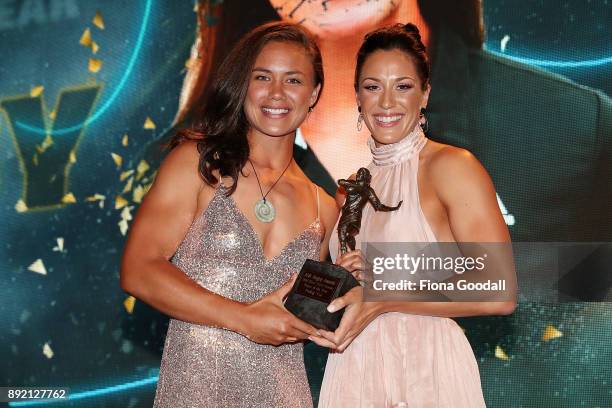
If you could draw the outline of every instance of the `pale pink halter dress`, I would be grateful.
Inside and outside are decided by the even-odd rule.
[[[476,408],[485,406],[477,364],[472,350],[462,330],[452,319],[392,312],[381,315],[371,322],[343,353],[330,353],[325,371],[318,408],[398,407],[409,408]],[[376,147],[371,137],[368,142],[374,159],[368,167],[372,175],[371,184],[383,204],[392,206],[403,200],[402,206],[396,212],[376,212],[369,203],[364,209],[360,234],[356,237],[358,249],[361,242],[435,242],[436,238],[420,207],[417,179],[419,153],[428,141],[418,125],[414,131],[398,143]],[[333,233],[329,249],[334,258],[338,252],[337,233]]]

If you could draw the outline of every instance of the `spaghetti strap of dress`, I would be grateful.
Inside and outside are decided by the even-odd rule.
[[[317,220],[320,220],[320,195],[319,191],[320,187],[315,184],[314,186],[315,186],[317,202]]]
[[[304,362],[302,343],[292,343],[275,346],[258,344],[235,332],[220,328],[171,319],[164,348],[154,404],[155,408],[196,407],[252,407],[313,408]],[[172,259],[172,263],[179,268],[194,282],[212,292],[237,302],[254,302],[283,285],[294,271],[299,270],[306,260],[320,258],[321,232],[315,222],[283,247],[280,253],[272,258],[267,258],[254,228],[238,207],[232,196],[225,195],[230,190],[221,180],[207,208],[192,224]]]

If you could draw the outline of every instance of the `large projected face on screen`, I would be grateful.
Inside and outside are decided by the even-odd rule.
[[[420,13],[416,0],[398,2],[390,0],[371,2],[354,0],[336,1],[293,1],[271,0],[270,3],[282,19],[304,25],[317,36],[323,57],[326,80],[326,88],[317,107],[302,128],[302,134],[313,151],[334,179],[342,178],[354,173],[356,169],[369,162],[370,154],[366,146],[366,140],[369,135],[367,129],[357,130],[356,125],[358,114],[353,83],[355,64],[355,56],[362,39],[367,32],[384,25],[408,21],[416,21],[421,30],[426,43],[428,38],[428,28]]]
[[[468,149],[482,162],[492,176],[498,195],[500,207],[514,240],[558,240],[606,237],[612,221],[604,204],[611,201],[602,188],[592,188],[593,183],[597,184],[610,179],[610,165],[600,157],[610,129],[607,119],[610,110],[608,98],[591,90],[577,87],[565,78],[483,49],[482,4],[477,0],[446,2],[437,0],[383,1],[285,1],[277,0],[254,2],[250,12],[241,14],[241,2],[226,0],[223,4],[224,13],[218,26],[200,25],[201,54],[212,60],[212,67],[217,66],[227,49],[239,35],[260,23],[276,18],[303,24],[317,36],[323,59],[325,83],[320,102],[301,128],[311,160],[328,173],[326,180],[318,170],[312,178],[333,194],[335,180],[346,177],[371,160],[366,141],[369,136],[367,128],[357,129],[358,114],[354,84],[355,57],[364,36],[375,28],[391,24],[411,22],[418,26],[432,62],[431,95],[427,106],[428,138]],[[204,87],[210,73],[191,70],[189,76]],[[197,109],[202,100],[192,97],[190,109]],[[574,214],[589,214],[587,221],[579,220]],[[580,143],[567,143],[569,133]],[[522,27],[529,32],[532,22],[526,21]],[[216,48],[214,53],[209,52],[212,43]],[[548,143],[540,143],[544,134]],[[530,179],[529,184],[516,182]]]
[[[375,1],[377,2],[356,0],[327,1],[323,0],[315,1],[308,1],[292,0],[288,1],[278,0],[269,0],[271,4],[283,19],[297,23],[301,23],[314,33],[318,35],[349,36],[361,31],[371,29],[380,25],[399,8],[413,7],[417,4],[414,0],[399,2],[391,0]]]

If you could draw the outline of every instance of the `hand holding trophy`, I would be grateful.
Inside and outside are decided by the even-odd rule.
[[[285,306],[288,310],[299,318],[318,328],[330,331],[335,331],[339,324],[345,309],[332,313],[327,312],[327,306],[336,298],[342,296],[354,287],[359,285],[358,281],[345,269],[336,265],[307,259],[300,272],[292,289],[285,302]],[[356,245],[355,236],[359,233],[363,209],[368,202],[372,204],[376,211],[395,211],[401,206],[402,201],[393,208],[382,204],[374,191],[370,186],[371,176],[367,168],[359,168],[355,180],[348,180],[342,179],[337,182],[346,191],[346,197],[338,225],[338,235],[341,253],[346,253],[348,249],[354,250]]]

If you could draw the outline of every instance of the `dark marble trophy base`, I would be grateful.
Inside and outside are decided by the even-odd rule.
[[[345,309],[329,314],[326,307],[336,298],[342,296],[359,283],[348,271],[341,267],[328,263],[319,262],[307,259],[302,268],[293,287],[287,297],[285,303],[285,308],[302,320],[317,328],[332,331],[337,329]]]

